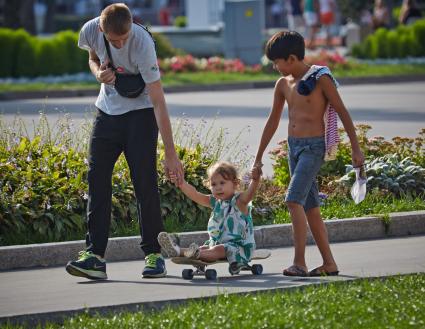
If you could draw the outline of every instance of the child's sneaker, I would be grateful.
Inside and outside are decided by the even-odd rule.
[[[186,258],[195,259],[199,259],[200,254],[200,250],[198,245],[195,243],[191,243],[188,248],[184,251],[184,255]]]
[[[92,280],[107,279],[106,270],[106,264],[105,260],[96,255],[89,251],[79,251],[79,257],[77,261],[70,261],[66,266],[66,271],[70,274],[74,276],[84,277]]]
[[[154,254],[150,254],[145,257],[145,266],[141,275],[145,278],[154,278],[165,277],[167,273],[165,265],[165,262],[161,254],[157,254],[153,253]]]
[[[167,232],[160,232],[157,239],[159,244],[169,257],[176,257],[180,256],[180,247],[178,246]]]

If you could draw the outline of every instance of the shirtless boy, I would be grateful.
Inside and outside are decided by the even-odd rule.
[[[293,264],[283,271],[283,275],[294,276],[303,276],[338,275],[339,271],[330,248],[326,227],[321,217],[319,206],[318,189],[316,177],[324,160],[325,150],[325,129],[324,116],[329,104],[333,106],[343,124],[351,143],[352,151],[352,161],[354,166],[361,166],[364,161],[364,156],[360,149],[352,120],[340,97],[329,69],[325,68],[325,73],[316,79],[314,89],[307,95],[300,94],[298,87],[302,78],[308,73],[311,67],[303,62],[305,51],[305,45],[303,37],[299,33],[292,31],[285,31],[274,34],[266,45],[266,55],[274,64],[275,69],[283,76],[275,84],[272,109],[263,131],[254,166],[261,167],[262,156],[265,150],[278,127],[285,102],[287,102],[289,119],[288,130],[289,162],[291,177],[285,201],[290,213],[292,223],[295,252]],[[322,265],[308,272],[305,259],[305,251],[307,231],[307,221],[323,259]]]

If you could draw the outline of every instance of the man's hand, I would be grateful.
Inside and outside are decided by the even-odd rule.
[[[165,155],[164,168],[165,173],[167,178],[173,183],[177,186],[180,186],[184,181],[184,176],[183,167],[181,162],[178,158],[176,154],[174,152],[174,155],[168,155],[170,156]]]
[[[96,79],[101,83],[110,84],[114,84],[116,77],[115,78],[115,73],[112,69],[108,67],[109,63],[109,60],[107,60],[103,63],[102,63],[98,70],[96,74]]]

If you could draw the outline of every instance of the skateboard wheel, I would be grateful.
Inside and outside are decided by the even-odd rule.
[[[212,269],[207,269],[209,270],[206,270],[205,274],[205,278],[209,280],[216,280],[217,276],[217,274],[216,270]]]
[[[263,268],[261,264],[253,264],[251,268],[252,274],[257,275],[261,275],[263,271]]]
[[[232,275],[239,274],[239,273],[241,269],[241,268],[237,262],[234,262],[230,264],[229,269],[229,273]]]
[[[186,280],[190,280],[193,279],[194,273],[193,275],[193,270],[191,269],[184,269],[182,272],[182,278]]]

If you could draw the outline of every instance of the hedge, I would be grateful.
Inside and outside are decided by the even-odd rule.
[[[4,28],[0,28],[0,59],[2,64],[0,67],[0,77],[34,77],[39,76],[68,74],[89,71],[87,51],[78,48],[77,44],[78,40],[78,32],[68,31],[62,31],[48,38],[41,38],[32,36],[23,29],[15,30]],[[165,37],[159,33],[154,33],[154,37],[156,41],[157,53],[159,58],[169,57],[175,55],[176,51]]]
[[[370,35],[360,44],[354,45],[351,51],[354,57],[369,59],[382,58],[395,58],[416,57],[425,56],[425,19],[416,21],[414,24],[408,26],[400,25],[395,30],[388,30],[384,28],[378,29],[375,33]]]

